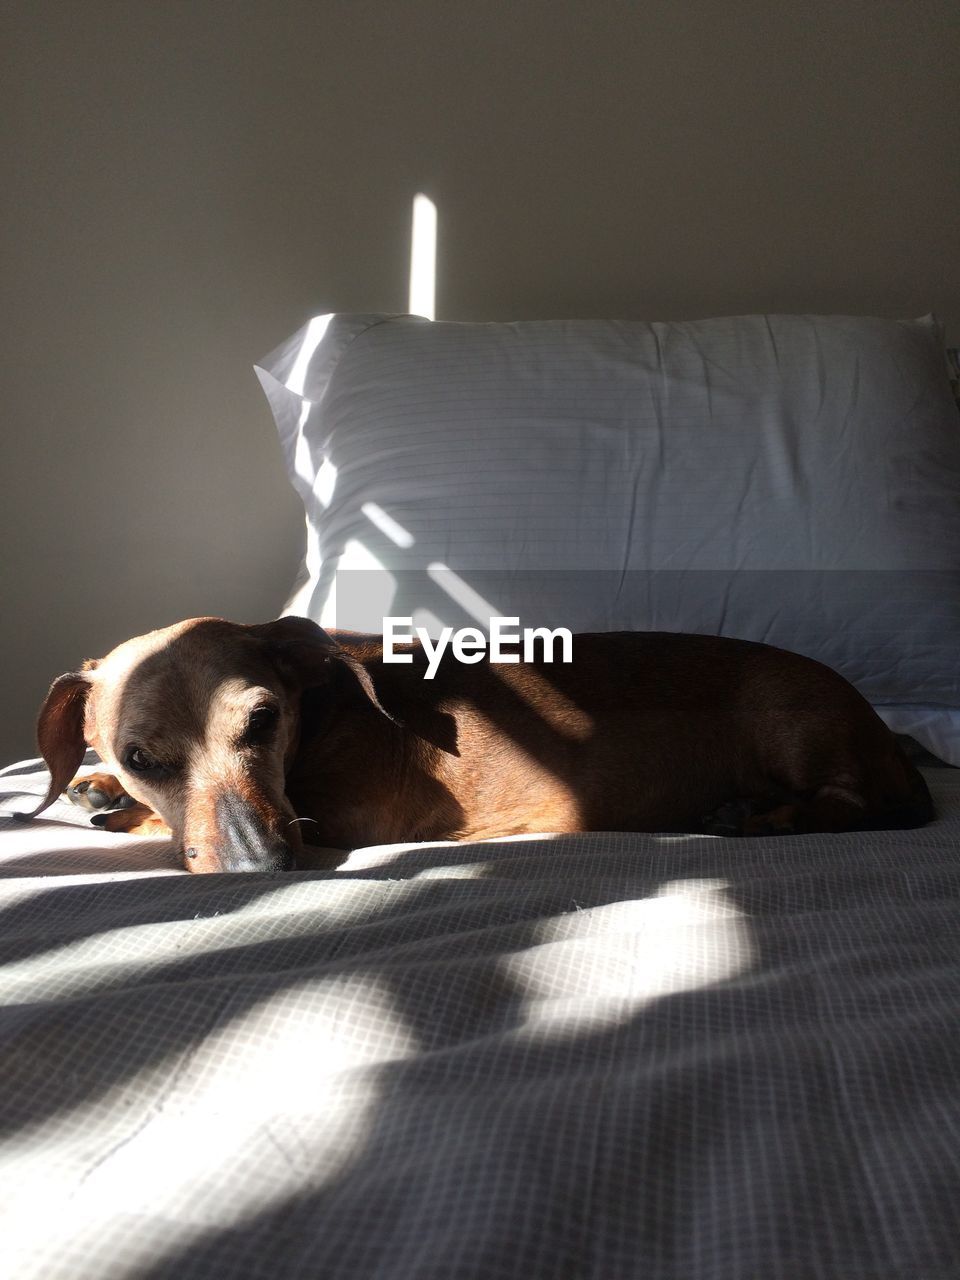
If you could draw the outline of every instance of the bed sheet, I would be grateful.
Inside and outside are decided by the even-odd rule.
[[[104,835],[64,801],[30,826],[0,820],[0,1112],[4,1133],[0,1186],[4,1266],[19,1277],[298,1277],[671,1278],[943,1277],[960,1275],[960,868],[960,770],[927,768],[940,817],[919,831],[745,840],[610,834],[360,849],[337,871],[191,877],[178,869],[167,842]],[[44,775],[28,766],[0,778],[0,808],[25,808],[24,791],[44,791]]]

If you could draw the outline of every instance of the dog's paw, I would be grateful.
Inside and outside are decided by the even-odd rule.
[[[800,822],[801,810],[795,798],[779,789],[759,795],[738,798],[722,805],[716,810],[702,819],[702,830],[708,834],[723,836],[749,837],[794,834],[801,829]]]
[[[739,836],[745,834],[745,827],[754,812],[754,807],[751,801],[743,799],[726,802],[712,813],[704,816],[701,820],[702,830],[707,834],[722,836]]]
[[[136,803],[113,775],[102,773],[95,773],[76,777],[66,787],[65,794],[74,804],[94,812],[109,809],[118,809],[129,808]]]
[[[160,816],[147,806],[131,800],[130,806],[96,814],[90,820],[92,825],[113,832],[141,835],[159,836],[172,834],[169,828]]]
[[[798,815],[797,806],[792,804],[783,804],[765,813],[759,813],[748,817],[744,825],[743,834],[749,836],[780,835],[796,834],[798,828],[797,823]]]

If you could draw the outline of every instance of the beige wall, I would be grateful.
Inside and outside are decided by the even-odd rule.
[[[51,677],[130,634],[199,612],[260,621],[278,612],[299,556],[301,515],[281,473],[270,419],[250,365],[317,310],[405,310],[410,199],[420,189],[436,199],[441,219],[438,314],[445,319],[605,315],[668,319],[764,309],[913,314],[936,308],[960,338],[957,0],[813,0],[791,5],[762,0],[461,3],[457,0],[84,1],[10,0],[1,37],[4,372],[1,760],[31,754],[34,712]]]

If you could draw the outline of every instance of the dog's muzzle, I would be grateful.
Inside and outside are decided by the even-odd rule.
[[[189,838],[185,841],[184,856],[187,869],[196,872],[279,872],[292,869],[295,862],[295,850],[285,838],[272,829],[257,810],[244,797],[226,791],[217,797],[215,808],[216,839],[211,842],[215,848],[206,847],[207,841],[192,843]]]

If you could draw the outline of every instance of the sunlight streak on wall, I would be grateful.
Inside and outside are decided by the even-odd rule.
[[[435,319],[436,258],[437,246],[437,209],[435,203],[425,195],[419,192],[413,199],[409,288],[409,314],[424,316],[431,320]]]

